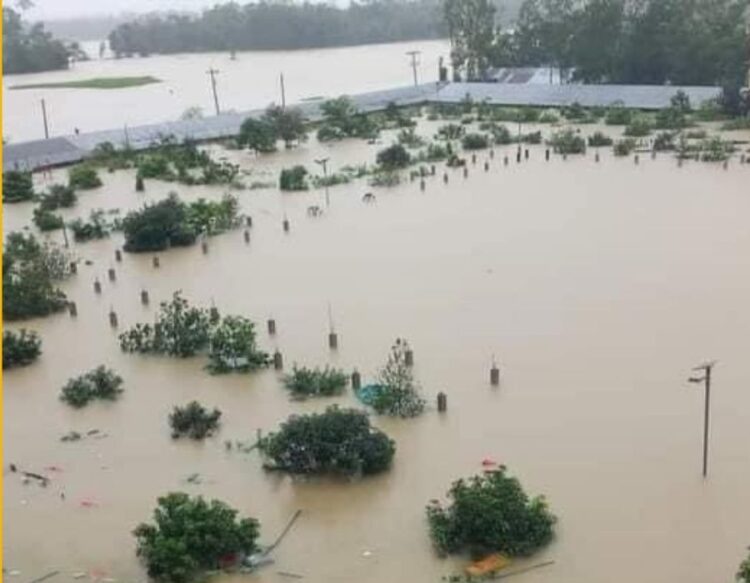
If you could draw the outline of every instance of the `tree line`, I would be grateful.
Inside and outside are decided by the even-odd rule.
[[[204,11],[199,15],[168,14],[147,16],[119,26],[108,36],[111,49],[117,56],[145,55],[156,53],[293,49],[341,46],[444,37],[444,25],[438,0],[372,0],[361,3],[354,2],[347,8],[340,8],[326,4],[261,2],[242,5],[235,3],[219,5]]]
[[[491,0],[445,0],[442,7],[452,44],[452,64],[460,76],[472,80],[483,79],[491,67],[548,66],[558,69],[563,79],[592,83],[714,85],[737,87],[742,85],[747,74],[750,49],[748,30],[748,0],[526,0],[522,5],[514,27],[503,29],[495,26],[495,6]]]
[[[24,21],[20,13],[8,7],[3,7],[3,68],[4,74],[28,73],[69,68],[69,58],[81,51],[75,47],[68,47],[61,41],[56,39],[47,31],[41,23],[30,24]]]

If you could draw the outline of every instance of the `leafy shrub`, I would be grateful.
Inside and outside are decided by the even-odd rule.
[[[307,182],[307,178],[308,172],[304,166],[300,165],[297,165],[291,168],[283,168],[280,175],[279,185],[281,190],[290,191],[299,191],[306,190],[310,187]]]
[[[113,401],[117,399],[124,389],[120,388],[124,380],[113,371],[102,365],[78,377],[69,380],[62,390],[61,400],[76,408],[84,407],[91,401],[96,399]]]
[[[659,110],[656,114],[654,121],[654,127],[657,129],[662,129],[677,130],[685,128],[690,124],[685,110],[675,107],[670,107]]]
[[[69,169],[69,186],[74,189],[79,190],[84,190],[97,188],[101,186],[102,182],[98,175],[96,168],[89,164],[82,164]]]
[[[395,144],[391,146],[379,151],[376,156],[376,162],[384,171],[391,171],[403,168],[407,166],[411,163],[411,157],[402,144]]]
[[[738,572],[736,576],[737,581],[741,583],[750,583],[750,554],[741,564],[739,568]]]
[[[413,128],[407,128],[399,132],[397,137],[398,143],[403,145],[408,148],[419,148],[425,144],[425,140],[415,132]]]
[[[289,374],[284,377],[284,386],[292,393],[294,397],[303,398],[310,396],[333,396],[341,394],[344,390],[348,381],[347,376],[342,370],[331,368],[327,366],[323,369],[312,369],[304,367],[298,368],[295,364],[292,374]]]
[[[144,179],[158,179],[168,181],[176,180],[176,173],[172,170],[169,159],[165,154],[158,152],[153,153],[140,157],[137,164],[137,178]]]
[[[630,125],[633,115],[632,111],[622,106],[615,106],[608,109],[605,116],[605,121],[606,125]]]
[[[613,139],[598,131],[592,135],[588,137],[588,147],[598,147],[613,146]]]
[[[551,124],[558,123],[559,119],[555,112],[547,110],[547,111],[542,112],[538,120],[538,123],[547,124]]]
[[[188,205],[186,220],[194,232],[202,232],[211,235],[223,232],[239,225],[238,217],[239,205],[237,198],[226,193],[221,200],[217,202],[208,201],[202,197]]]
[[[467,150],[473,150],[484,149],[489,147],[489,141],[486,135],[482,134],[475,133],[471,133],[465,135],[462,139],[462,147]]]
[[[628,124],[624,132],[624,136],[635,137],[641,137],[649,135],[651,132],[651,125],[648,120],[642,117],[638,117],[631,120],[630,124]]]
[[[381,472],[389,468],[395,451],[395,444],[385,433],[371,427],[367,414],[351,409],[341,409],[334,406],[319,414],[292,416],[282,424],[278,432],[270,434],[261,441],[261,451],[273,463],[265,465],[269,469],[276,469],[295,474],[320,474],[367,475]]]
[[[84,242],[97,239],[101,239],[109,236],[111,230],[111,226],[106,220],[103,210],[98,209],[91,212],[88,221],[78,218],[70,223],[70,227],[74,235],[74,239],[78,242]]]
[[[33,200],[34,194],[32,174],[29,172],[11,170],[3,172],[3,202],[12,203]]]
[[[175,292],[171,302],[162,302],[154,324],[139,324],[119,336],[121,349],[126,352],[162,354],[183,358],[192,356],[209,345],[211,334],[211,316],[208,310],[190,306],[187,300],[183,298],[179,292]]]
[[[492,132],[495,144],[501,145],[505,145],[510,144],[514,141],[510,131],[506,126],[502,125],[497,125],[492,128]]]
[[[701,145],[701,160],[707,162],[718,162],[727,160],[730,156],[734,149],[733,145],[729,142],[723,140],[717,136],[703,141]]]
[[[451,124],[446,124],[440,127],[437,132],[437,138],[445,140],[457,140],[462,138],[466,131],[464,126],[457,124],[449,123]]]
[[[18,333],[8,330],[3,331],[3,358],[2,369],[8,369],[18,367],[26,366],[34,362],[38,358],[41,353],[41,340],[36,332],[21,329]]]
[[[556,518],[550,513],[543,497],[529,498],[518,480],[507,475],[505,467],[465,480],[461,479],[454,483],[448,493],[451,504],[445,507],[435,500],[427,508],[427,515],[432,541],[440,554],[458,553],[466,550],[475,555],[483,555],[494,552],[500,552],[512,556],[528,556],[551,541]]]
[[[246,147],[257,152],[262,152],[266,153],[275,151],[278,134],[277,130],[273,123],[268,119],[263,119],[247,118],[241,125],[238,143],[241,147]]]
[[[33,216],[33,223],[42,231],[50,231],[60,229],[64,226],[64,222],[61,216],[57,215],[50,211],[38,207],[34,209]]]
[[[630,155],[636,147],[636,142],[632,139],[623,139],[614,144],[614,154],[619,157],[626,156]]]
[[[750,116],[748,117],[742,117],[733,119],[726,122],[722,124],[721,129],[725,131],[742,130],[750,129]]]
[[[542,135],[541,131],[536,131],[520,135],[518,141],[521,143],[532,144],[537,145],[542,143]]]
[[[124,250],[130,252],[146,252],[163,250],[171,246],[190,246],[196,241],[197,234],[194,228],[188,223],[188,209],[173,192],[168,198],[153,204],[148,204],[139,210],[130,212],[123,221],[123,229],[125,237]]]
[[[259,533],[259,523],[253,518],[237,519],[237,511],[222,502],[215,500],[207,502],[201,497],[191,498],[185,493],[171,493],[166,496],[159,498],[153,524],[142,523],[133,532],[137,542],[137,554],[145,563],[149,576],[155,580],[173,583],[188,583],[198,578],[205,572],[223,567],[228,558],[235,558],[255,552],[258,548],[256,543]]]
[[[268,354],[257,349],[254,324],[246,318],[239,316],[226,316],[211,330],[209,344],[209,361],[208,368],[212,373],[217,374],[232,372],[247,372],[268,366],[270,360]]]
[[[341,139],[345,137],[355,137],[367,139],[371,139],[377,136],[379,128],[372,118],[358,112],[355,105],[349,98],[343,96],[338,98],[329,100],[321,104],[320,108],[323,115],[323,123],[317,134],[318,140],[323,141]]]
[[[380,414],[404,417],[414,417],[419,415],[424,411],[425,401],[420,394],[419,388],[413,377],[412,368],[406,364],[406,354],[410,349],[407,340],[397,339],[392,348],[386,363],[379,373],[378,378],[379,390],[375,399],[372,404],[373,408]]]
[[[446,159],[452,154],[452,149],[449,143],[444,146],[442,144],[434,143],[430,143],[424,151],[420,155],[420,159],[426,161],[438,161]]]
[[[379,169],[371,176],[369,183],[371,186],[384,187],[392,187],[400,184],[401,179],[400,174],[396,171],[394,171]]]
[[[205,408],[196,401],[192,401],[187,405],[183,407],[175,407],[169,417],[169,424],[172,429],[172,438],[176,439],[180,437],[187,436],[195,440],[199,440],[212,435],[219,426],[219,421],[222,414],[216,407],[212,412]]]
[[[571,128],[554,133],[549,142],[549,144],[553,147],[555,152],[562,154],[583,154],[586,150],[586,141],[579,135],[577,135]]]
[[[8,321],[49,315],[64,309],[67,303],[65,294],[55,286],[55,282],[66,277],[69,273],[70,257],[58,247],[47,244],[42,245],[31,234],[9,233],[3,253],[3,315]]]
[[[655,138],[653,144],[653,151],[669,151],[675,149],[674,138],[674,134],[669,132],[660,132]]]
[[[43,195],[40,199],[40,208],[47,211],[53,211],[62,208],[69,208],[75,205],[77,201],[77,197],[73,188],[65,185],[56,184],[51,186],[47,194]]]

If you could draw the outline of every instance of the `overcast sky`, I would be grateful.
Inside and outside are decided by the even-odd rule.
[[[206,7],[227,2],[229,0],[33,0],[35,6],[26,14],[30,20],[52,20],[85,16],[115,15],[124,12],[148,12],[166,10],[187,10],[196,11]],[[14,5],[16,0],[5,0],[6,5]],[[344,0],[336,0],[336,4],[349,4]],[[245,3],[249,0],[239,0],[239,4]]]

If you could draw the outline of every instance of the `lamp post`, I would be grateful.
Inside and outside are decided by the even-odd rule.
[[[705,393],[704,420],[703,458],[703,477],[707,477],[708,457],[709,423],[710,399],[711,373],[717,361],[711,361],[691,369],[694,371],[702,371],[703,376],[692,376],[687,380],[691,383],[704,383]]]
[[[321,159],[316,159],[315,162],[322,166],[324,174],[324,181],[326,202],[326,206],[330,206],[329,191],[327,176],[327,164],[330,158],[323,158]]]

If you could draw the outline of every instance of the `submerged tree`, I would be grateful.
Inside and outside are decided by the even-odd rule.
[[[372,403],[375,410],[381,414],[405,417],[414,417],[420,415],[424,410],[426,402],[420,394],[419,389],[414,379],[412,368],[407,363],[407,353],[411,352],[407,340],[397,339],[392,348],[386,364],[380,371],[378,378],[379,388]]]
[[[137,542],[137,554],[144,562],[150,577],[166,583],[188,583],[206,572],[222,568],[237,562],[241,557],[257,551],[257,539],[259,535],[259,523],[253,518],[238,519],[236,510],[219,500],[206,501],[201,497],[192,498],[183,493],[171,493],[159,499],[152,523],[142,523],[133,532]]]
[[[495,34],[495,5],[489,0],[444,0],[444,14],[451,42],[451,60],[455,71],[464,71],[467,80],[472,81],[483,80],[489,66],[489,58]]]
[[[41,340],[36,332],[22,329],[18,332],[10,330],[3,331],[3,358],[2,369],[8,369],[19,367],[26,366],[34,362],[38,358],[41,353]]]
[[[379,473],[389,468],[395,451],[395,444],[385,433],[371,427],[367,414],[351,409],[341,409],[334,406],[328,408],[324,413],[293,416],[281,425],[279,431],[268,435],[260,443],[261,451],[272,461],[266,468],[285,471],[295,474],[322,474],[365,475]]]
[[[101,186],[102,182],[98,175],[96,168],[89,164],[81,164],[76,166],[75,166],[69,170],[69,186],[74,189],[79,190],[84,190],[97,188]]]
[[[84,407],[91,401],[96,399],[112,401],[116,400],[123,391],[121,387],[123,379],[112,370],[102,365],[84,374],[69,380],[63,388],[61,394],[61,400],[76,408]]]
[[[267,353],[259,350],[256,344],[256,337],[253,323],[249,319],[239,316],[226,316],[221,321],[211,332],[209,344],[209,361],[208,368],[211,372],[216,374],[232,372],[247,372],[268,366],[270,359]]]
[[[444,507],[437,501],[431,502],[426,511],[432,540],[439,553],[446,554],[468,551],[475,555],[483,555],[494,552],[501,552],[511,556],[528,556],[551,541],[556,518],[550,513],[543,497],[529,498],[516,478],[508,476],[505,467],[500,468],[469,479],[455,481],[448,493],[450,505]]]
[[[3,172],[3,187],[2,191],[3,197],[3,202],[13,203],[18,202],[33,200],[34,196],[33,182],[31,172],[10,170]]]
[[[739,570],[736,576],[737,580],[741,583],[750,583],[750,553],[747,558],[740,564]]]
[[[64,309],[67,303],[65,294],[54,284],[69,275],[70,263],[67,253],[58,247],[52,245],[39,243],[33,236],[19,233],[9,233],[3,253],[3,316],[9,320],[16,320],[49,315]]]
[[[257,153],[266,153],[275,151],[278,137],[278,133],[276,128],[271,120],[264,118],[248,118],[242,123],[238,140],[238,144],[243,147],[253,150]]]
[[[221,412],[215,408],[211,411],[201,405],[197,401],[193,401],[184,407],[174,407],[173,411],[169,416],[169,423],[172,430],[172,437],[177,438],[187,436],[195,440],[199,440],[212,435],[215,430],[219,427],[219,423],[221,416]]]
[[[283,380],[285,388],[289,390],[295,398],[304,398],[312,396],[333,396],[341,394],[345,389],[348,381],[347,376],[342,370],[333,368],[327,366],[323,369],[315,368],[299,367],[295,365],[291,374],[286,375]]]
[[[124,250],[132,252],[142,252],[163,250],[171,246],[190,246],[196,241],[197,234],[195,229],[188,220],[188,210],[186,205],[180,201],[176,193],[171,193],[169,197],[157,203],[147,205],[138,211],[134,211],[128,214],[123,221],[123,229],[125,237]]]

